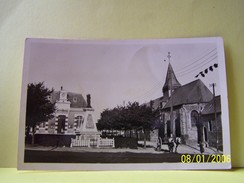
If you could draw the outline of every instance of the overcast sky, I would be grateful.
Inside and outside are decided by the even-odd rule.
[[[91,102],[96,112],[96,118],[98,118],[101,111],[106,108],[111,108],[124,103],[136,101],[143,103],[162,96],[162,88],[165,80],[167,68],[169,62],[167,56],[171,51],[171,63],[179,82],[183,85],[195,80],[195,76],[201,71],[218,62],[218,52],[216,44],[210,41],[204,41],[200,43],[191,42],[187,44],[187,40],[181,41],[160,40],[114,41],[77,41],[59,40],[29,39],[25,57],[29,66],[28,70],[23,70],[28,73],[28,83],[35,82],[44,82],[47,87],[52,88],[59,91],[61,86],[66,90],[71,92],[82,93],[85,99],[87,94],[91,94]],[[217,94],[219,94],[219,80],[218,69],[215,69],[213,73],[209,71],[205,78],[199,77],[211,91],[209,84],[214,82],[217,83]]]

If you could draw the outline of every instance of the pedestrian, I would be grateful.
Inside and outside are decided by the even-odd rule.
[[[161,151],[162,140],[161,137],[158,137],[156,145],[156,151]]]
[[[200,149],[200,153],[203,153],[204,151],[203,143],[200,141],[199,143]]]
[[[173,152],[175,144],[174,137],[173,139],[173,134],[171,134],[169,139],[168,140],[168,144],[169,152]]]
[[[177,153],[177,149],[179,145],[181,142],[181,138],[180,137],[176,137],[175,145],[176,143],[175,152],[176,153]]]

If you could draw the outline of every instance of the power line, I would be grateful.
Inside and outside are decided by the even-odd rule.
[[[179,72],[183,72],[184,69],[189,67],[194,64],[200,61],[202,60],[200,59],[202,59],[210,54],[216,50],[216,48],[213,49],[199,58],[197,60],[193,59],[191,60],[196,60],[191,63],[175,71],[176,73]]]
[[[183,73],[177,76],[178,77],[180,77],[186,75],[195,71],[198,69],[199,69],[211,62],[217,58],[217,56],[216,56],[209,61],[196,68],[193,70],[186,73]]]
[[[215,52],[214,55],[212,55],[204,60],[202,62],[200,65],[201,66],[197,65],[196,65],[184,71],[180,71],[182,72],[181,74],[176,77],[179,78],[183,76],[187,75],[192,72],[196,70],[197,69],[198,69],[211,62],[215,59],[217,58],[217,56]],[[156,88],[160,87],[158,86],[162,87],[162,85],[163,81],[159,81],[161,82],[157,82],[152,88],[148,90],[143,94],[135,98],[135,100],[140,100],[147,97],[151,95],[157,91]],[[182,68],[186,68],[200,61],[200,60],[214,52],[216,49],[216,48],[212,50],[207,53],[203,56],[198,59],[192,63]],[[216,56],[209,61],[208,59],[209,59],[214,56]],[[192,70],[193,69],[195,70]]]
[[[213,57],[217,57],[217,53],[214,54],[208,57],[203,60],[202,61],[200,64],[193,66],[190,68],[186,70],[180,72],[176,72],[176,74],[180,74],[180,75],[186,72],[188,72],[192,70],[193,68],[195,70],[196,67],[199,67],[199,65],[202,65],[209,62],[207,61]]]
[[[162,85],[162,81],[161,81],[159,82],[144,93],[141,95],[134,98],[134,100],[140,100],[147,97],[151,95],[156,91],[159,91],[156,89],[160,87],[161,89]]]
[[[196,60],[189,64],[178,70],[177,69],[179,76],[178,74],[177,78],[190,74],[188,73],[191,73],[211,62],[215,59],[217,58],[216,51],[214,54],[213,52],[217,49],[215,48],[209,51],[205,54]],[[157,91],[158,91],[157,89],[158,87],[162,87],[163,83],[163,79],[162,81],[157,82],[153,82],[156,83],[148,90],[144,93],[139,96],[135,97],[134,100],[138,100],[137,101],[150,96]],[[198,65],[193,66],[195,64],[199,62],[200,61],[201,61],[200,66]],[[193,67],[191,67],[192,65]],[[205,58],[206,57],[208,58]],[[212,58],[213,57],[215,58]],[[202,60],[203,59],[205,60]],[[210,59],[212,60],[209,60]],[[190,67],[192,68],[189,68]],[[187,68],[189,69],[186,69]],[[192,70],[193,69],[195,70]]]
[[[216,69],[218,66],[218,64],[216,63],[212,65],[205,69],[203,70],[205,71],[198,72],[200,73],[195,76],[196,78],[201,75],[203,77],[205,77],[205,74],[209,73],[208,72],[208,70],[213,71],[215,67]]]

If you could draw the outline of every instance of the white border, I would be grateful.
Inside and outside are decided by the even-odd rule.
[[[69,163],[24,163],[24,154],[25,144],[24,140],[25,132],[26,97],[27,93],[27,82],[29,66],[30,61],[29,56],[31,49],[30,43],[35,41],[42,42],[53,42],[63,44],[67,43],[80,44],[112,44],[140,44],[144,43],[150,44],[154,43],[173,44],[208,43],[216,43],[217,47],[219,71],[221,98],[222,121],[223,137],[223,142],[224,146],[223,153],[225,155],[231,155],[230,138],[230,130],[229,117],[228,100],[227,85],[225,60],[223,39],[220,37],[211,37],[209,38],[190,38],[168,39],[159,39],[137,40],[118,40],[114,41],[108,40],[102,40],[98,41],[86,40],[81,41],[77,40],[69,40],[47,39],[26,39],[24,59],[23,70],[23,78],[21,96],[19,136],[18,159],[18,169],[23,170],[159,170],[163,169],[168,170],[177,170],[186,169],[190,170],[201,169],[231,169],[231,163],[192,163],[188,164],[180,163],[151,163],[125,164],[127,163],[119,164],[118,163],[112,164],[98,164],[76,163],[75,164]]]

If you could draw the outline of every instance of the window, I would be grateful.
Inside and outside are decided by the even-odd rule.
[[[73,102],[77,102],[77,97],[73,97]]]
[[[208,129],[211,133],[212,131],[212,121],[210,119],[208,122]]]
[[[82,128],[83,122],[84,122],[84,118],[82,116],[78,116],[76,117],[77,121],[77,128]]]
[[[197,124],[199,119],[199,116],[197,111],[193,110],[191,113],[191,125],[192,127],[196,127]]]

